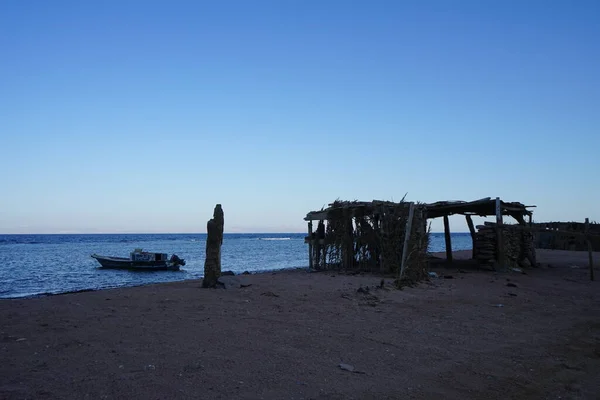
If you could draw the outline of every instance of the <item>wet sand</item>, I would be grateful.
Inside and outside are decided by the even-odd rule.
[[[190,398],[219,399],[496,399],[549,398],[595,399],[600,389],[600,282],[589,282],[586,252],[538,251],[539,268],[526,270],[527,274],[478,271],[459,259],[469,258],[469,252],[457,252],[455,267],[437,261],[432,269],[441,276],[412,288],[394,290],[389,278],[380,289],[381,277],[293,271],[260,274],[241,277],[248,288],[202,289],[199,280],[26,299],[0,300],[0,399],[40,398],[159,399]],[[342,363],[352,366],[353,372],[338,367]],[[600,265],[600,253],[595,253],[596,265]],[[369,285],[368,293],[356,290]]]

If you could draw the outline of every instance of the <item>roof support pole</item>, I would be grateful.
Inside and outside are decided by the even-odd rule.
[[[505,265],[504,251],[503,238],[503,221],[502,212],[501,201],[499,197],[497,197],[495,206],[496,214],[496,237],[497,241],[496,262],[497,266],[496,269],[504,269]]]
[[[375,267],[379,266],[380,272],[383,273],[385,272],[383,263],[381,261],[381,245],[380,241],[376,241],[374,245],[372,257],[374,262]],[[375,215],[373,221],[373,227],[374,233],[376,237],[380,237],[380,219],[379,215]]]
[[[351,209],[344,209],[343,215],[344,221],[344,227],[343,242],[342,251],[343,251],[342,258],[343,268],[350,271],[354,266],[354,261],[355,257],[354,250],[353,225],[353,217]]]
[[[448,215],[444,215],[443,217],[444,225],[445,238],[446,252],[447,262],[452,262],[453,260],[452,253],[452,249],[450,232],[449,223],[449,219]]]
[[[472,258],[474,259],[476,256],[476,249],[475,245],[476,233],[475,229],[471,215],[466,215],[465,218],[466,216],[467,225],[468,225],[472,240]]]
[[[412,225],[414,214],[414,203],[411,202],[410,205],[408,218],[405,229],[405,234],[402,255],[401,263],[401,267],[399,273],[399,282],[402,280],[406,266],[408,254],[410,238],[412,230]]]
[[[308,253],[309,251],[309,269],[313,271],[313,239],[314,241],[313,232],[313,226],[312,221],[308,221],[308,232],[309,248]]]
[[[589,234],[589,218],[585,218],[585,229],[586,239],[588,251],[589,264],[590,278],[591,281],[594,281],[594,273],[593,260],[592,247],[591,240]]]

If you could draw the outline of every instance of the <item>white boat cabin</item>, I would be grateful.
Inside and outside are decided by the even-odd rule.
[[[132,261],[137,262],[149,262],[162,261],[166,262],[168,259],[168,255],[165,253],[159,253],[145,252],[141,249],[135,249],[130,255]]]

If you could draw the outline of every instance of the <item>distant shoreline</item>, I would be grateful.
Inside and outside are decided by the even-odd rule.
[[[66,236],[89,235],[166,235],[206,235],[206,232],[192,232],[188,233],[184,232],[180,232],[140,233],[131,232],[127,233],[108,233],[105,232],[101,233],[0,233],[0,236]],[[306,234],[306,232],[232,232],[225,232],[224,235],[299,235]],[[465,235],[470,234],[470,232],[452,232],[451,235]],[[444,234],[444,232],[429,232],[432,234]]]

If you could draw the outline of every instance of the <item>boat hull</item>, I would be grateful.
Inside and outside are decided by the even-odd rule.
[[[131,259],[125,258],[103,256],[95,255],[90,256],[98,261],[103,269],[118,269],[141,270],[149,271],[160,270],[179,270],[181,265],[171,263],[168,261],[132,261]]]

